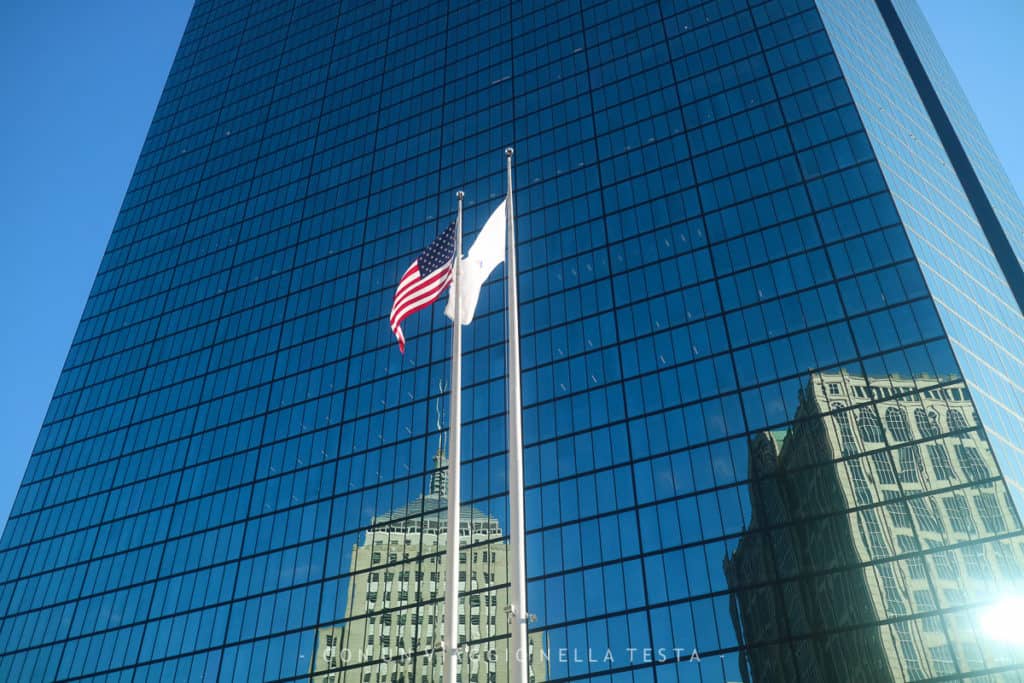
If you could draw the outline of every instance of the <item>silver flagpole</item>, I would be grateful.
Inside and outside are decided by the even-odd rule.
[[[506,200],[507,254],[508,362],[508,466],[510,517],[510,601],[509,612],[512,654],[510,683],[528,683],[529,657],[527,635],[527,622],[529,618],[526,602],[525,540],[521,403],[521,382],[519,334],[516,247],[514,221],[512,170],[513,149],[509,146],[506,150],[507,164],[507,195]]]
[[[453,304],[453,328],[449,440],[447,533],[446,578],[444,642],[445,655],[444,666],[444,683],[455,683],[459,666],[458,631],[459,621],[460,524],[460,454],[461,432],[461,305],[459,292],[460,286],[460,262],[462,258],[462,210],[464,193],[460,190],[457,194],[458,206],[456,222],[455,254],[453,288],[451,293]]]

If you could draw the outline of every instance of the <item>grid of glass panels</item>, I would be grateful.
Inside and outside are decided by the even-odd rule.
[[[447,486],[443,473],[450,332],[439,306],[407,322],[408,354],[400,356],[386,321],[394,286],[405,267],[453,216],[455,190],[467,192],[467,240],[504,195],[503,147],[515,146],[522,330],[531,680],[744,681],[1019,679],[1024,661],[991,623],[1023,580],[1024,531],[974,401],[989,377],[963,376],[889,186],[813,1],[358,3],[200,0],[195,5],[0,547],[0,673],[6,680],[271,680],[370,683],[439,681]],[[508,680],[503,283],[486,285],[475,322],[465,330],[461,586],[462,683]]]
[[[1021,201],[973,111],[956,77],[948,63],[917,4],[906,0],[891,0],[929,77],[936,86],[936,91],[979,177],[1019,261],[1024,264],[1024,206]]]
[[[1024,465],[1024,387],[1019,378],[1024,377],[1024,318],[934,127],[886,29],[879,11],[872,5],[838,2],[823,4],[823,15],[891,190],[967,380],[973,384],[989,437],[996,446],[1005,474],[1018,484],[1014,490],[1020,502]],[[994,205],[1007,209],[1006,190],[994,180],[1002,172],[992,158],[983,154],[977,122],[965,140]],[[960,130],[973,118],[947,76],[936,82],[936,90],[960,106],[947,107]],[[922,17],[904,7],[909,20],[905,24],[926,48],[924,55],[935,71],[941,73],[935,57],[927,48]],[[1016,232],[1011,214],[1000,214],[1012,241]]]

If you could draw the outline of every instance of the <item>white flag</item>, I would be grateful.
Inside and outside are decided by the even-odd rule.
[[[486,222],[459,266],[459,290],[461,322],[465,326],[472,321],[482,285],[497,266],[505,260],[506,250],[506,200],[503,200]],[[453,298],[449,298],[445,313],[449,319],[454,319]]]

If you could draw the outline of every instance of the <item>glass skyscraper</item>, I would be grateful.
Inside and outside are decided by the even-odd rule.
[[[913,0],[725,0],[359,3],[335,0],[197,0],[0,544],[0,679],[15,681],[314,681],[318,683],[432,683],[440,680],[448,495],[442,454],[447,434],[450,326],[439,304],[406,321],[407,352],[400,355],[386,319],[403,269],[454,218],[456,190],[465,190],[467,241],[505,194],[504,147],[514,146],[522,338],[531,681],[723,682],[1024,681],[1024,528],[1024,211]],[[488,282],[465,338],[459,630],[464,645],[461,683],[509,681],[504,283]]]

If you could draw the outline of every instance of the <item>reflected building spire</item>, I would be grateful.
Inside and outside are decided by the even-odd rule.
[[[447,466],[448,462],[444,439],[445,432],[442,426],[442,402],[441,398],[445,393],[445,387],[442,379],[439,383],[439,394],[435,402],[435,425],[438,432],[438,447],[434,457],[435,470],[431,476],[429,486],[428,494],[432,496],[447,499],[448,493],[448,479]]]
[[[438,683],[442,677],[440,650],[444,613],[444,592],[447,579],[442,558],[446,547],[448,495],[448,462],[443,435],[439,439],[425,492],[401,505],[372,517],[361,542],[352,547],[343,621],[318,629],[308,679],[313,683]],[[460,641],[472,643],[459,675],[464,682],[501,683],[508,681],[508,622],[504,611],[508,601],[508,547],[497,519],[474,505],[462,504],[459,532],[465,545],[460,552],[459,572],[461,612],[459,622]],[[536,633],[530,641],[531,683],[546,680],[540,637]]]
[[[443,449],[440,445],[438,450],[434,457],[435,469],[431,476],[429,486],[428,495],[446,499],[448,495],[448,486],[447,457]]]

